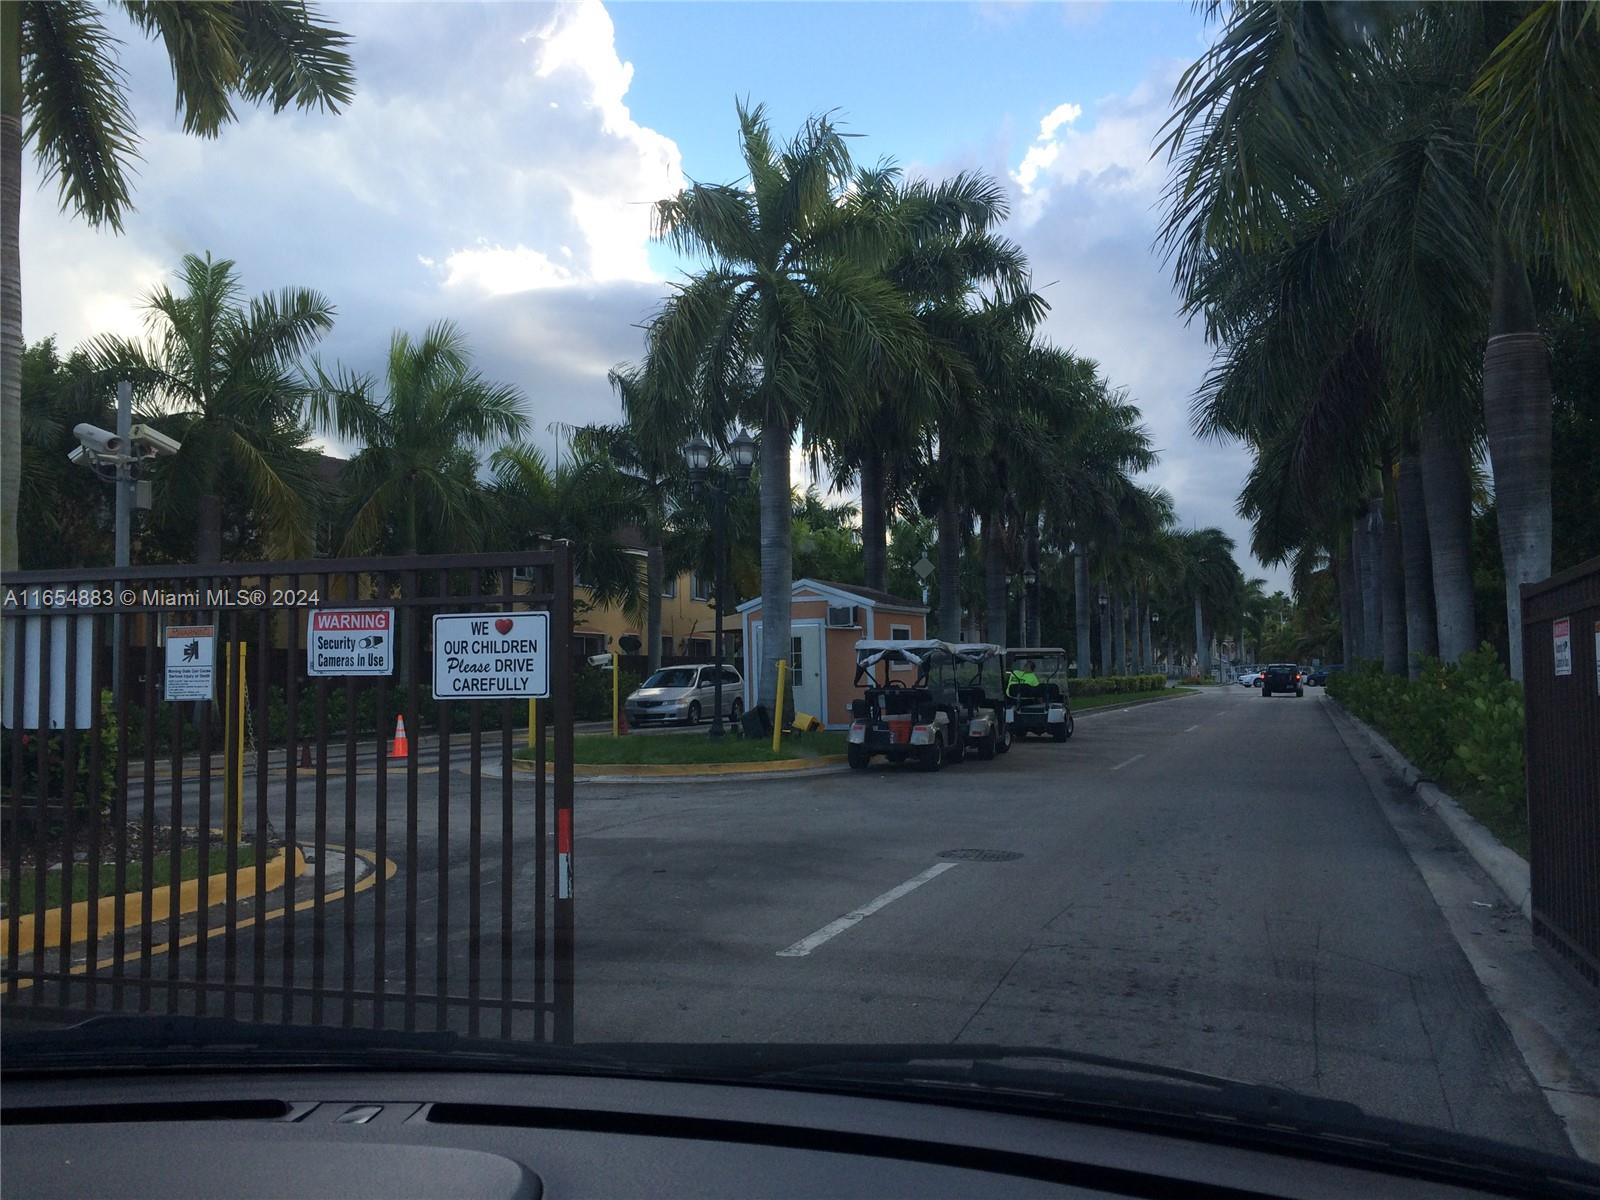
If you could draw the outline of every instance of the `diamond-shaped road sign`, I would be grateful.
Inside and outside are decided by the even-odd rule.
[[[936,567],[924,554],[914,565],[913,569],[918,576],[925,581],[934,574]]]

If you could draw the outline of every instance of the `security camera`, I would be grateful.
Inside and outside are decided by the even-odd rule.
[[[123,449],[122,438],[108,431],[87,423],[81,423],[74,426],[73,432],[83,448],[93,455],[119,455]]]
[[[590,666],[602,668],[609,668],[612,664],[612,655],[608,653],[603,653],[588,656],[587,661]]]
[[[90,454],[82,444],[73,448],[67,456],[69,463],[78,466],[93,466]]]
[[[182,444],[151,426],[146,424],[134,424],[130,431],[130,438],[136,450],[151,457],[176,454],[182,449]]]

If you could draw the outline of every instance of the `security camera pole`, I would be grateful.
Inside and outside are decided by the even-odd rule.
[[[133,505],[133,486],[131,463],[125,453],[117,464],[113,487],[115,512],[114,516],[115,566],[122,569],[131,565],[131,517]],[[122,627],[126,618],[120,611],[114,618],[112,631],[113,651],[112,693],[114,705],[121,703],[123,695],[123,644]],[[123,380],[117,384],[117,408],[116,431],[122,447],[129,446],[132,420],[131,383]],[[119,593],[127,581],[118,578]]]

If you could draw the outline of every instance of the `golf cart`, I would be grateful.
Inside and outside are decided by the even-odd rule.
[[[965,757],[966,741],[963,710],[955,680],[956,655],[951,644],[936,640],[867,640],[856,642],[855,686],[863,688],[863,695],[852,702],[852,723],[847,740],[847,761],[853,769],[864,769],[875,755],[883,755],[893,762],[915,761],[923,770],[937,771],[945,761],[960,762]]]
[[[957,657],[956,676],[958,697],[963,707],[968,729],[968,749],[975,752],[981,760],[987,761],[1009,750],[1012,738],[1009,714],[1013,706],[1005,695],[1002,666],[1003,650],[999,645],[984,643],[961,643],[953,646]]]
[[[1011,647],[1004,650],[1005,694],[1015,706],[1010,728],[1016,737],[1025,737],[1031,734],[1047,734],[1062,743],[1072,736],[1074,726],[1068,694],[1068,653],[1061,647]]]

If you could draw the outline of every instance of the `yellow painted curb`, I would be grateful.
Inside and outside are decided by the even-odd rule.
[[[613,776],[660,777],[715,775],[756,774],[797,770],[846,762],[845,755],[826,755],[808,758],[732,763],[636,764],[575,764],[574,777]],[[515,765],[517,770],[532,770],[534,765],[519,759]]]
[[[225,902],[230,874],[224,871],[211,874],[206,878],[181,881],[178,890],[177,910],[180,915]],[[151,889],[151,923],[166,919],[172,915],[172,885],[162,885]],[[265,865],[264,891],[274,891],[283,885],[287,868],[287,851],[281,851]],[[87,939],[89,901],[85,900],[71,904],[71,940],[74,945]],[[143,893],[129,892],[121,897],[124,928],[143,924]],[[44,912],[44,948],[51,949],[60,946],[63,908],[57,907]],[[118,897],[101,897],[97,902],[97,931],[102,935],[114,928]],[[18,946],[21,952],[30,952],[34,945],[36,913],[17,917]],[[238,869],[237,895],[254,894],[255,863]],[[296,846],[294,856],[296,878],[305,872],[306,863],[303,853]],[[9,944],[10,919],[0,919],[0,944]]]

